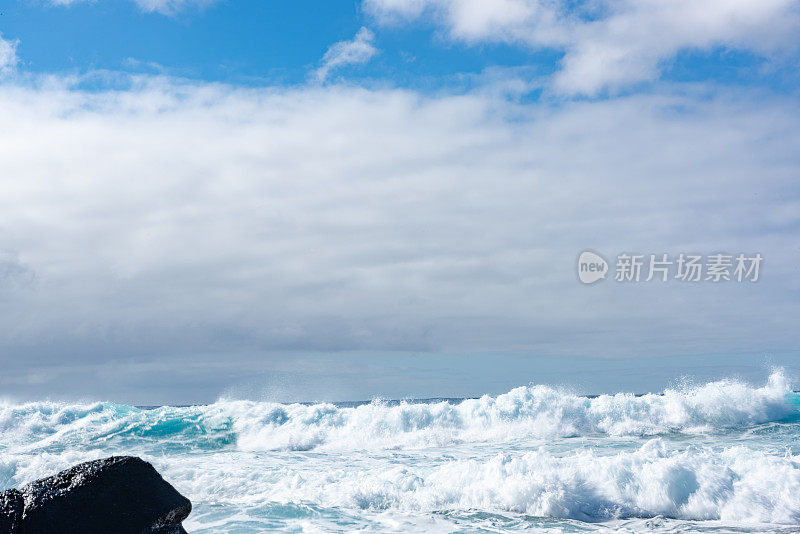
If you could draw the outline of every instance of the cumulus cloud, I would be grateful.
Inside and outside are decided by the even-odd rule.
[[[367,27],[361,27],[352,40],[346,41],[341,41],[334,44],[327,50],[322,59],[322,64],[315,72],[315,77],[320,81],[324,81],[332,71],[347,65],[362,64],[367,62],[379,52],[373,45],[374,35]]]
[[[800,40],[800,9],[794,0],[769,0],[758,2],[743,0],[627,0],[611,2],[568,2],[561,0],[505,0],[494,2],[467,0],[415,0],[411,3],[392,0],[364,0],[365,9],[384,25],[418,19],[433,20],[442,27],[447,38],[467,43],[500,42],[535,48],[551,48],[565,51],[561,67],[554,80],[554,87],[566,93],[592,95],[607,89],[615,90],[628,84],[657,79],[665,63],[682,51],[707,51],[717,48],[742,50],[766,57],[796,51]]]
[[[603,356],[751,352],[797,348],[796,307],[800,194],[795,182],[800,171],[800,109],[792,99],[716,92],[643,95],[598,102],[572,102],[553,107],[513,103],[486,92],[426,95],[407,90],[369,90],[336,86],[251,89],[142,77],[127,90],[83,91],[66,86],[0,85],[0,122],[20,127],[0,129],[2,250],[14,251],[14,263],[36,273],[35,284],[21,284],[0,299],[0,352],[5,380],[37,371],[58,381],[64,367],[114,362],[177,362],[210,354],[225,358],[232,368],[254,369],[253,355],[350,351],[467,354],[510,353]],[[620,252],[760,252],[766,260],[758,284],[578,284],[574,270],[576,254],[588,247],[610,256]],[[171,401],[185,400],[187,391],[165,383]],[[226,375],[206,379],[224,387]]]
[[[0,34],[0,74],[7,74],[14,69],[18,61],[16,50],[17,48],[17,41],[11,41],[2,38],[2,34]]]

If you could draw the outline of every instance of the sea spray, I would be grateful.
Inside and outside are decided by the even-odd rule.
[[[776,371],[762,387],[726,380],[639,396],[627,393],[586,397],[545,385],[522,386],[504,394],[457,401],[285,404],[223,399],[207,406],[143,408],[107,403],[0,403],[0,488],[21,485],[79,462],[116,454],[137,454],[151,462],[197,505],[186,527],[194,533],[247,532],[275,529],[302,531],[394,530],[399,531],[507,530],[537,528],[584,532],[597,528],[629,530],[680,531],[696,529],[691,522],[704,521],[703,530],[764,532],[800,523],[800,399],[782,372]]]
[[[393,404],[377,401],[356,406],[338,406],[334,404],[281,404],[264,402],[221,400],[211,405],[146,409],[108,403],[80,404],[40,403],[0,404],[0,446],[56,449],[69,446],[103,446],[110,442],[171,445],[207,450],[235,446],[245,450],[290,450],[423,447],[487,441],[563,437],[603,434],[613,436],[652,436],[665,434],[708,432],[771,422],[790,421],[800,414],[799,396],[793,392],[782,372],[776,370],[762,388],[731,380],[712,382],[698,387],[666,390],[663,394],[636,395],[628,393],[585,397],[544,385],[520,387],[495,397],[487,395],[458,402],[417,403],[410,401]]]
[[[765,386],[757,388],[735,381],[725,380],[682,390],[667,390],[663,395],[649,394],[640,396],[622,393],[591,398],[540,385],[521,387],[496,397],[486,395],[478,399],[467,399],[460,402],[417,403],[405,402],[395,405],[375,402],[355,407],[337,407],[331,404],[304,404],[279,405],[239,401],[221,402],[211,408],[230,415],[236,432],[238,446],[247,450],[289,450],[423,447],[486,441],[565,437],[600,434],[619,436],[649,436],[680,432],[691,433],[728,429],[775,421],[785,421],[797,416],[798,408],[792,403],[793,394],[783,374],[776,371]]]

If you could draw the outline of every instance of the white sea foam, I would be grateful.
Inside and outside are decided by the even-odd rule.
[[[541,449],[506,453],[493,453],[485,457],[418,459],[402,463],[386,457],[363,456],[358,459],[331,453],[304,456],[282,453],[278,457],[233,451],[204,455],[146,456],[168,480],[197,504],[210,504],[254,516],[281,509],[279,505],[312,506],[311,517],[315,508],[370,513],[425,514],[435,512],[462,512],[507,513],[595,522],[626,518],[663,517],[697,521],[714,520],[745,524],[764,523],[800,525],[800,455],[771,455],[745,446],[731,446],[718,450],[708,447],[690,447],[685,450],[674,450],[658,437],[635,449],[612,453],[587,449],[560,455]],[[30,458],[11,468],[21,468],[19,483],[52,473],[85,458],[71,453]]]
[[[737,528],[745,523],[800,524],[800,458],[796,440],[800,426],[800,401],[783,374],[776,371],[761,388],[729,380],[642,396],[623,393],[587,398],[541,384],[517,388],[505,394],[451,403],[373,403],[351,407],[222,400],[207,406],[142,409],[109,403],[77,404],[50,403],[0,404],[0,488],[19,486],[79,462],[112,454],[135,454],[145,457],[197,506],[188,524],[198,532],[245,531],[249,528],[348,530],[342,524],[373,531],[392,530],[453,530],[454,525],[484,525],[502,529],[530,529],[532,515],[552,521],[623,521],[627,518],[672,518],[676,521],[718,520]],[[669,531],[669,524],[646,523],[649,530]],[[575,531],[575,524],[568,523],[554,528]]]
[[[781,372],[774,372],[764,386],[756,388],[740,382],[728,380],[709,383],[700,387],[666,390],[663,395],[650,394],[641,396],[625,393],[588,398],[543,385],[520,387],[496,397],[486,395],[478,399],[469,399],[456,404],[445,402],[426,404],[405,403],[390,405],[378,402],[351,408],[339,408],[331,404],[285,405],[241,401],[219,402],[208,410],[230,415],[240,448],[247,450],[291,450],[425,447],[484,441],[563,437],[598,434],[621,436],[644,436],[680,432],[697,432],[738,427],[786,419],[799,413],[789,384]]]
[[[309,503],[328,508],[382,512],[422,513],[477,510],[490,513],[508,513],[596,522],[624,518],[666,517],[688,520],[721,520],[726,522],[800,524],[800,457],[771,455],[738,445],[718,450],[707,448],[671,449],[658,437],[635,449],[605,455],[589,449],[558,455],[542,449],[510,453],[495,453],[487,457],[408,462],[402,463],[385,458],[347,462],[333,455],[278,460],[239,456],[224,465],[191,465],[191,460],[167,463],[163,467],[180,488],[206,502],[224,502],[245,508],[267,503]]]
[[[651,436],[678,432],[689,433],[744,427],[798,416],[798,400],[782,372],[774,372],[762,388],[731,380],[712,382],[695,388],[669,389],[662,394],[633,395],[626,392],[589,398],[544,385],[522,386],[502,395],[454,402],[387,404],[379,401],[355,407],[340,407],[325,403],[311,405],[222,400],[211,405],[181,408],[171,407],[147,410],[108,403],[74,405],[54,403],[0,404],[0,447],[50,448],[101,445],[123,441],[141,443],[169,443],[190,448],[222,448],[234,445],[242,450],[324,450],[417,448],[465,443],[595,435],[626,436]]]

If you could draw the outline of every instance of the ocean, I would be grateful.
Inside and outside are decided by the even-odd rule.
[[[202,406],[144,408],[110,403],[0,402],[0,489],[19,486],[83,461],[118,454],[134,454],[151,462],[195,507],[184,525],[190,533],[317,532],[642,532],[797,532],[800,524],[800,397],[780,370],[758,386],[729,379],[667,390],[660,394],[615,393],[588,397],[546,385],[524,385],[501,395],[476,398],[302,404],[225,400]]]

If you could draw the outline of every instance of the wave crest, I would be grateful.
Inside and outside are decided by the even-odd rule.
[[[505,394],[464,400],[456,404],[445,402],[427,404],[403,403],[392,405],[379,402],[348,408],[339,408],[330,404],[302,405],[279,405],[239,401],[219,402],[214,409],[230,414],[240,447],[246,450],[307,450],[315,448],[394,448],[436,446],[474,442],[579,436],[583,435],[650,436],[678,432],[699,432],[744,427],[775,421],[784,421],[798,416],[796,398],[782,372],[774,372],[763,387],[755,387],[733,380],[712,382],[699,387],[667,390],[662,395],[650,394],[639,396],[627,393],[589,397],[575,395],[553,387],[537,385],[516,388]]]
[[[770,422],[799,420],[800,397],[793,393],[782,371],[774,372],[764,386],[754,387],[731,379],[698,386],[667,390],[662,394],[633,395],[626,392],[589,398],[544,385],[521,386],[496,397],[487,395],[454,403],[448,402],[421,403],[403,402],[396,404],[377,401],[352,408],[326,403],[308,405],[224,400],[206,406],[166,407],[148,410],[110,403],[78,404],[42,403],[0,404],[0,448],[9,447],[56,450],[71,447],[100,447],[110,444],[152,444],[162,448],[218,449],[235,445],[243,450],[380,449],[429,447],[465,443],[595,435],[624,436],[652,436],[679,432],[690,433],[740,428]]]

